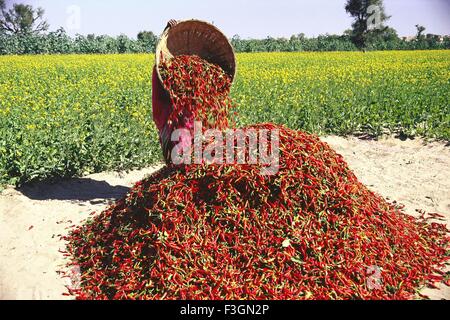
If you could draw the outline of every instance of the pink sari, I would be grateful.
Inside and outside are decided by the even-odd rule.
[[[165,162],[169,165],[171,158],[171,152],[176,142],[171,141],[172,130],[168,124],[167,121],[173,109],[170,96],[161,83],[158,77],[155,66],[153,70],[152,81],[152,105],[153,119],[159,132],[159,137]],[[191,142],[191,136],[186,136],[182,135],[179,142],[183,147],[188,146]],[[192,130],[193,126],[193,120],[185,120],[185,128]]]

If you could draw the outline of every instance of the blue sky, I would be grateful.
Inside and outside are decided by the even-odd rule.
[[[344,9],[345,0],[242,0],[238,1],[184,0],[120,0],[7,0],[7,2],[23,2],[43,7],[52,30],[62,26],[72,35],[77,33],[84,34],[90,33],[116,35],[123,33],[134,38],[140,30],[152,30],[159,35],[169,18],[179,19],[196,18],[212,22],[230,37],[238,33],[241,37],[264,38],[270,35],[288,37],[293,34],[304,33],[309,36],[315,36],[326,33],[339,34],[350,27],[351,21]],[[388,14],[393,16],[388,24],[396,29],[401,36],[414,35],[416,23],[427,27],[427,33],[450,34],[450,0],[384,0],[385,6]]]

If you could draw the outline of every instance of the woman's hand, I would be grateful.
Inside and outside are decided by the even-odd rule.
[[[177,25],[178,23],[176,20],[172,19],[170,20],[169,21],[165,29],[165,30],[169,28],[171,28]]]

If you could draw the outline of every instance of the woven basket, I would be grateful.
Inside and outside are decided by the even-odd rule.
[[[233,48],[226,36],[217,28],[213,25],[203,21],[197,20],[187,20],[179,22],[173,27],[166,30],[161,36],[156,49],[156,61],[158,78],[163,83],[159,70],[159,66],[161,62],[161,54],[165,60],[181,55],[196,55],[209,62],[219,65],[233,80],[236,72],[236,60]]]

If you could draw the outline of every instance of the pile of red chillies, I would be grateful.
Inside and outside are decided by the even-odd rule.
[[[261,165],[197,165],[167,166],[148,178],[136,183],[127,196],[74,230],[67,236],[67,253],[81,270],[80,287],[69,291],[79,299],[408,299],[418,297],[420,288],[449,280],[442,270],[449,258],[450,240],[449,231],[444,224],[437,222],[441,215],[422,213],[419,218],[405,214],[398,205],[389,203],[360,183],[341,156],[315,135],[268,123],[253,125],[249,129],[279,129],[280,167],[277,175],[262,175]],[[164,63],[161,71],[166,87],[170,88],[174,109],[169,121],[173,129],[186,124],[186,119],[200,119],[206,126],[224,129],[228,126],[227,114],[231,106],[229,96],[230,79],[221,69],[196,57],[183,56]]]

